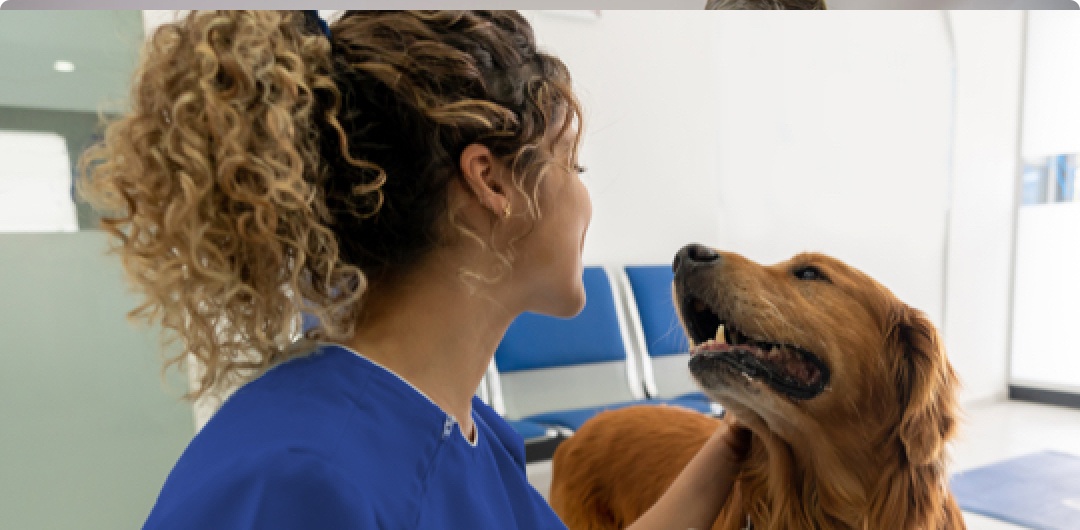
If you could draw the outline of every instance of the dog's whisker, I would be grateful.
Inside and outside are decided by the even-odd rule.
[[[661,340],[665,339],[676,333],[683,334],[683,330],[679,321],[678,322],[678,318],[673,316],[671,321],[670,321],[668,330],[660,337]]]
[[[762,300],[768,307],[770,313],[775,319],[778,324],[783,325],[790,327],[789,322],[787,318],[772,301],[767,298],[763,298]]]

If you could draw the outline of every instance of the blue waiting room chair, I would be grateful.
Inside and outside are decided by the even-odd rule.
[[[526,313],[514,320],[497,349],[495,359],[497,370],[492,379],[497,387],[496,410],[511,420],[523,420],[573,431],[599,411],[644,402],[645,394],[629,340],[629,333],[612,274],[602,266],[585,267],[583,278],[587,301],[584,309],[576,317],[564,319]]]
[[[670,265],[634,265],[624,267],[620,280],[622,284],[635,341],[639,351],[643,383],[650,398],[683,405],[701,412],[717,415],[722,414],[722,406],[712,402],[701,392],[691,378],[687,365],[690,358],[689,343],[675,310],[672,289],[674,275]]]
[[[712,412],[708,400],[687,398],[665,399],[647,399],[640,369],[641,364],[631,343],[632,331],[623,298],[619,291],[618,274],[602,267],[586,267],[583,276],[587,302],[581,313],[573,318],[561,319],[526,313],[518,317],[511,325],[496,351],[495,362],[497,369],[491,376],[495,408],[507,418],[555,427],[565,435],[576,431],[586,421],[601,411],[639,404],[670,404],[708,413]]]

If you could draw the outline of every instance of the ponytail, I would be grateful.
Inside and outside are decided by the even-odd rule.
[[[148,41],[133,79],[130,113],[107,126],[103,141],[82,155],[80,193],[105,213],[101,225],[111,235],[112,251],[120,255],[128,279],[144,298],[128,317],[163,326],[166,342],[183,341],[183,353],[167,358],[166,367],[183,364],[188,353],[199,363],[199,385],[185,397],[195,399],[219,387],[233,385],[285,358],[301,309],[318,317],[327,336],[347,336],[366,280],[359,269],[342,261],[323,195],[326,168],[320,156],[317,119],[334,124],[340,95],[330,76],[330,43],[322,31],[313,31],[302,12],[252,11],[193,12],[179,22],[160,26]]]

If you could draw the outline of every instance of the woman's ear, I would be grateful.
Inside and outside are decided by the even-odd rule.
[[[479,203],[488,209],[497,217],[506,217],[509,203],[508,188],[503,181],[503,168],[488,147],[477,143],[473,143],[467,146],[462,152],[460,159],[460,167],[466,190],[476,197]]]

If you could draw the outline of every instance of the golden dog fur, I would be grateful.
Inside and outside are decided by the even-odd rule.
[[[782,394],[760,379],[730,369],[712,368],[693,374],[704,391],[752,432],[751,449],[714,530],[765,529],[955,530],[965,528],[960,511],[947,486],[946,443],[954,433],[959,411],[955,396],[959,385],[936,330],[922,313],[907,306],[876,281],[837,260],[818,254],[802,254],[775,266],[761,266],[735,254],[723,253],[715,265],[677,273],[675,285],[676,306],[688,294],[708,302],[710,309],[747,336],[768,342],[797,345],[822,359],[830,374],[824,391],[811,398],[797,399]],[[661,495],[717,427],[718,420],[671,406],[639,406],[603,413],[588,422],[555,452],[550,503],[571,530],[619,529],[639,518]],[[825,277],[809,280],[795,276],[810,266]]]

